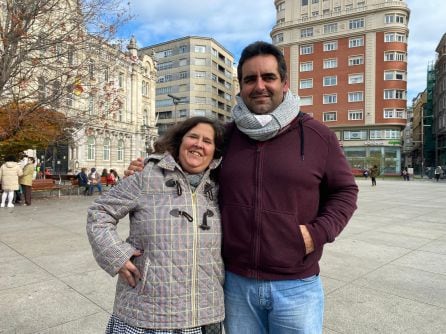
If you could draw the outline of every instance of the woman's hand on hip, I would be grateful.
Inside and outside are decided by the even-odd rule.
[[[124,264],[122,268],[118,271],[119,276],[126,281],[131,287],[135,288],[137,284],[137,282],[141,279],[141,275],[138,269],[131,261],[132,260],[127,260]],[[142,255],[142,251],[138,250],[136,250],[133,254],[133,256],[137,257]]]

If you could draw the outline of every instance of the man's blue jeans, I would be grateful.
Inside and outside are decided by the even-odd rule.
[[[318,334],[322,333],[324,302],[324,294],[320,276],[314,276],[304,279],[270,281],[246,278],[226,271],[226,278],[224,287],[226,315],[224,323],[226,334]]]

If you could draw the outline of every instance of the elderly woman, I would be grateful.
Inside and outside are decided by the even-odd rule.
[[[173,127],[155,145],[155,153],[150,155],[144,170],[125,179],[103,196],[99,197],[88,210],[87,232],[97,263],[111,275],[119,274],[113,313],[105,333],[221,333],[220,324],[224,317],[223,281],[224,273],[221,251],[221,236],[220,215],[217,202],[218,188],[212,176],[220,162],[223,143],[223,127],[215,121],[202,117],[193,117]],[[116,231],[116,224],[130,213],[130,233],[125,242],[121,240]]]

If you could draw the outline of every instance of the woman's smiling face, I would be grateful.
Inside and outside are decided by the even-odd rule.
[[[214,143],[215,133],[213,127],[209,124],[203,123],[199,123],[185,134],[182,140],[179,150],[179,160],[180,164],[185,171],[192,174],[196,174],[202,172],[208,167],[214,156],[215,148],[215,141]]]

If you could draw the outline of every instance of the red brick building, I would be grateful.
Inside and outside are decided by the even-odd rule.
[[[288,62],[290,85],[291,90],[301,98],[301,109],[327,125],[335,131],[349,161],[353,168],[367,168],[377,164],[385,174],[396,174],[400,172],[401,164],[401,133],[406,123],[407,53],[409,9],[404,1],[372,0],[275,0],[277,15],[277,22],[271,33],[273,43],[282,49]]]

